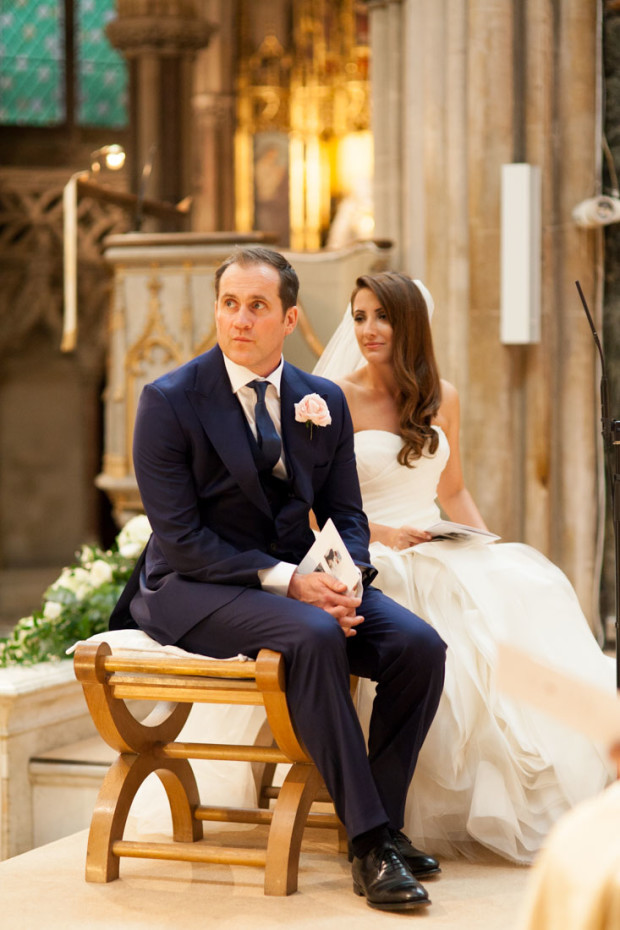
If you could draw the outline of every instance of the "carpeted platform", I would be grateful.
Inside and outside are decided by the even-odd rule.
[[[373,910],[351,891],[350,867],[344,856],[335,854],[333,836],[326,831],[307,830],[302,853],[298,893],[286,898],[264,897],[262,887],[262,871],[254,868],[123,859],[120,880],[106,885],[87,884],[83,879],[87,831],[77,834],[0,863],[0,924],[4,930],[32,930],[38,926],[47,930],[159,930],[163,928],[197,930],[212,926],[253,930],[351,930],[373,930],[414,920],[436,930],[511,930],[515,923],[529,871],[489,855],[484,863],[471,864],[462,860],[443,862],[443,875],[427,884],[433,905],[410,914],[393,914]],[[240,841],[251,839],[245,830]]]

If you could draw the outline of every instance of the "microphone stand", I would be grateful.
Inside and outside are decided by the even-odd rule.
[[[614,529],[615,563],[615,618],[616,646],[616,685],[620,691],[620,656],[618,648],[620,641],[620,448],[620,421],[609,417],[609,392],[603,350],[579,281],[575,283],[589,323],[600,358],[602,375],[600,384],[601,416],[605,468]]]

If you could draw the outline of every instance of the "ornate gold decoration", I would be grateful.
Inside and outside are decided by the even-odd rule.
[[[369,103],[367,13],[356,0],[292,0],[292,35],[283,37],[269,32],[255,49],[250,41],[253,5],[246,0],[241,5],[236,152],[237,229],[249,229],[255,225],[254,206],[255,189],[253,140],[261,132],[287,132],[289,140],[289,188],[290,246],[296,250],[315,250],[324,244],[335,201],[341,193],[337,165],[338,144],[347,134],[369,130]]]
[[[126,396],[126,386],[122,364],[124,353],[124,343],[126,328],[126,312],[125,287],[126,269],[119,264],[115,278],[114,290],[111,296],[110,321],[109,327],[108,380],[105,393],[109,392],[113,402],[123,403]],[[117,339],[121,343],[119,352],[114,350]]]
[[[184,302],[181,312],[181,336],[183,351],[184,361],[190,360],[193,355],[193,308],[191,282],[192,276],[193,262],[186,260],[183,264],[184,292]]]
[[[151,276],[148,283],[148,287],[150,294],[148,316],[143,333],[127,352],[125,363],[126,377],[126,446],[130,468],[132,461],[131,454],[133,430],[137,405],[136,400],[136,383],[144,371],[141,364],[146,360],[152,360],[157,349],[163,350],[162,362],[168,370],[183,363],[182,348],[171,335],[167,329],[162,316],[160,294],[162,286],[162,280],[158,273],[159,267],[157,263],[153,263]]]
[[[205,338],[195,346],[194,355],[197,356],[209,350],[215,345],[217,338],[216,325],[214,323]]]

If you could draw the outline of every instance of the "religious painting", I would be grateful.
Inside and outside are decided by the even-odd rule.
[[[278,245],[286,248],[289,244],[289,146],[288,133],[273,131],[255,133],[253,141],[254,169],[254,228],[263,232],[275,233],[278,237]]]

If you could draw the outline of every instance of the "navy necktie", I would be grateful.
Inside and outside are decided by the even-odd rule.
[[[255,407],[255,419],[257,434],[257,444],[263,455],[267,467],[270,471],[279,460],[281,453],[281,439],[268,412],[265,400],[265,395],[269,382],[254,380],[247,385],[253,388],[257,396]]]

